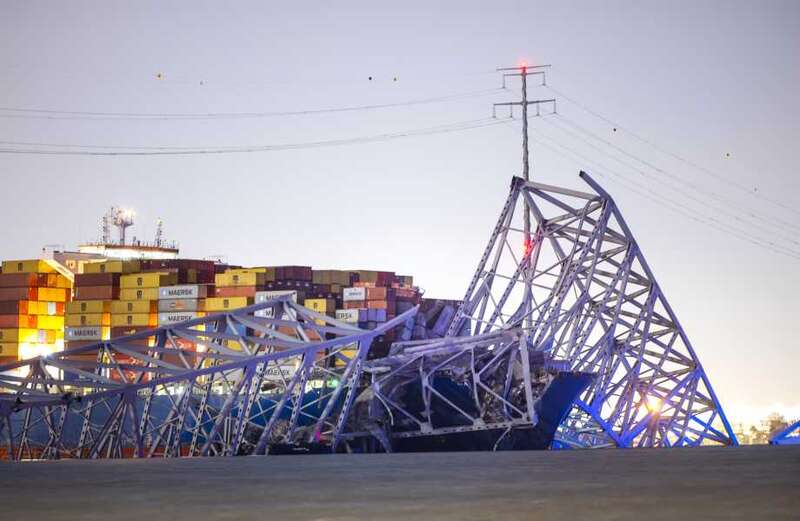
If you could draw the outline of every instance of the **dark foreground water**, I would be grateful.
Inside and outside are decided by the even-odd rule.
[[[612,520],[800,519],[800,447],[744,447],[687,449],[369,455],[288,456],[162,460],[124,460],[0,463],[0,520],[190,520],[194,521],[247,519],[304,520],[420,520],[569,519]]]

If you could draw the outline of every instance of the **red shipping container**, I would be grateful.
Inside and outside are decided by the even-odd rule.
[[[344,309],[362,309],[367,307],[365,301],[346,301],[342,304],[344,304]]]
[[[275,268],[275,275],[276,281],[292,280],[297,281],[311,282],[313,279],[313,272],[311,267],[305,266],[280,266]]]
[[[120,273],[87,273],[85,274],[77,274],[75,277],[75,287],[84,286],[119,286]]]
[[[22,300],[15,300],[13,301],[0,301],[0,315],[11,314],[28,314],[28,301]]]
[[[395,277],[395,272],[386,272],[378,271],[377,276],[376,285],[381,286],[390,286],[393,281],[394,281]]]
[[[367,300],[393,300],[394,296],[394,289],[389,288],[385,287],[367,287]]]
[[[21,315],[11,314],[9,315],[0,315],[0,328],[37,328],[38,318],[36,315]]]
[[[0,288],[42,287],[47,287],[47,274],[25,273],[8,273],[6,274],[0,274]]]
[[[117,300],[119,297],[119,287],[111,286],[84,286],[82,287],[76,287],[74,300]]]
[[[11,288],[0,288],[0,301],[19,300],[37,300],[37,288],[33,287],[32,288],[24,287],[13,287]]]

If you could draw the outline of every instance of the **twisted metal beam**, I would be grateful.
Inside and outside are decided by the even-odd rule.
[[[473,336],[520,327],[529,346],[568,363],[571,370],[597,374],[594,383],[584,392],[558,433],[558,444],[563,447],[645,446],[650,447],[738,443],[693,347],[652,272],[613,198],[583,171],[581,177],[595,193],[572,190],[514,178],[504,206],[464,298],[449,327],[450,338],[468,324]],[[532,242],[525,243],[522,224],[526,205],[535,228]]]

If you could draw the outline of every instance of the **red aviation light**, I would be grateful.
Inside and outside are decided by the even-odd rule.
[[[525,257],[529,257],[532,252],[533,246],[533,242],[531,238],[530,237],[526,237],[524,241],[524,253]]]

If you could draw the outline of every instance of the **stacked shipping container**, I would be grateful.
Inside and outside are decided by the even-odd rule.
[[[76,275],[73,302],[69,302],[69,288],[60,288],[66,292],[49,301],[13,300],[14,304],[0,302],[0,323],[28,324],[36,319],[3,319],[2,313],[21,316],[63,316],[66,300],[66,330],[57,320],[48,324],[55,327],[41,339],[51,340],[63,330],[68,349],[116,337],[125,336],[158,326],[171,324],[200,317],[207,313],[223,312],[266,301],[279,295],[290,295],[294,301],[322,314],[371,330],[422,302],[426,308],[420,316],[395,332],[375,340],[374,349],[382,352],[393,340],[407,340],[440,336],[453,307],[442,301],[426,304],[410,276],[396,275],[392,272],[365,270],[314,270],[307,266],[287,266],[243,268],[224,266],[208,261],[174,259],[170,260],[106,260],[81,263],[82,273]],[[48,288],[47,281],[27,280],[19,288]],[[55,277],[52,268],[44,262],[33,261],[26,269],[42,269]],[[23,282],[7,278],[0,282],[0,297],[5,287]],[[272,310],[261,310],[260,316],[270,317]],[[2,333],[11,338],[16,338],[13,333]],[[65,285],[56,276],[56,284]],[[244,328],[243,334],[253,334]]]
[[[67,340],[67,348],[70,349],[108,339],[112,336],[112,304],[120,297],[120,280],[123,275],[138,271],[142,268],[140,261],[125,261],[115,260],[109,261],[85,263],[83,267],[83,273],[75,275],[75,289],[74,302],[67,308],[67,328],[65,332]]]
[[[62,350],[64,346],[64,307],[66,302],[70,300],[72,291],[72,282],[58,272],[47,262],[39,260],[15,260],[3,262],[0,277],[0,360],[7,362],[43,355]]]

